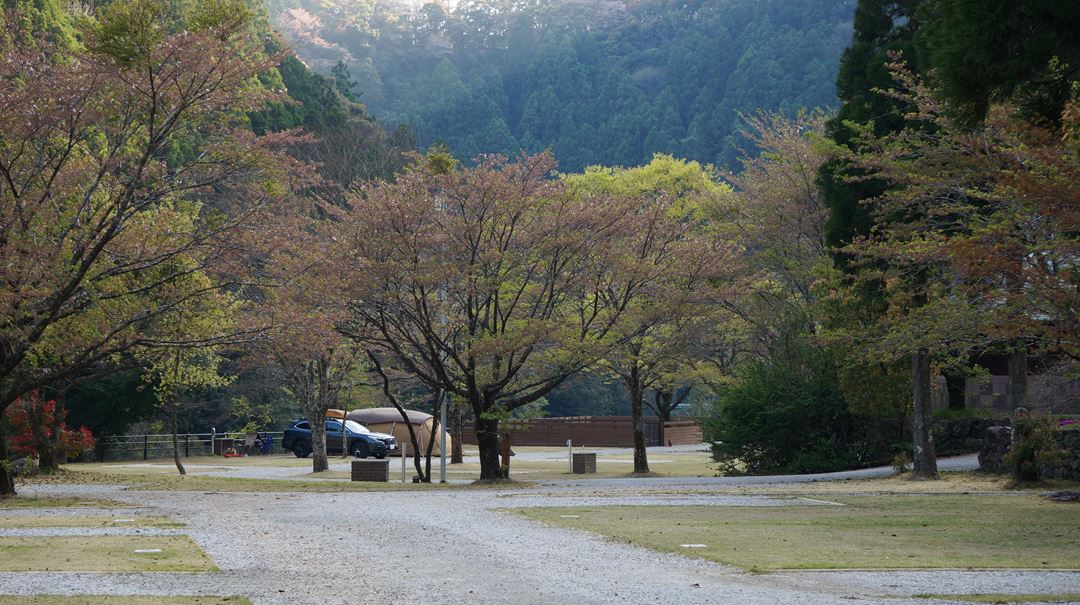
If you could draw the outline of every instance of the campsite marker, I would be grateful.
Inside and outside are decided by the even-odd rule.
[[[573,475],[573,451],[572,440],[568,439],[566,443],[568,448],[569,460],[569,472]]]

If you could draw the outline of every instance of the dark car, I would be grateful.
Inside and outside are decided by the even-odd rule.
[[[396,441],[393,436],[381,433],[374,433],[354,421],[346,420],[345,425],[349,452],[360,459],[370,456],[380,459],[385,458],[390,450],[396,450]],[[310,423],[303,418],[292,422],[284,431],[282,446],[298,457],[306,457],[312,452],[312,433]],[[341,453],[342,439],[342,420],[325,419],[326,443],[328,453]]]

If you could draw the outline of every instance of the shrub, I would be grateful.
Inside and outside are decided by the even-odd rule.
[[[895,473],[899,475],[910,471],[910,466],[912,462],[910,454],[906,451],[902,451],[895,455],[892,461],[892,466]]]
[[[1041,470],[1043,466],[1055,462],[1061,458],[1063,453],[1056,439],[1057,421],[1051,416],[1044,414],[1017,417],[1013,422],[1013,443],[1005,458],[1006,468],[1010,469],[1014,482],[1038,482],[1041,478]]]
[[[18,399],[6,411],[6,415],[12,426],[11,449],[14,454],[35,456],[40,454],[36,438],[52,440],[56,408],[56,402],[52,400],[41,402],[37,392],[32,392],[29,397]],[[76,430],[69,429],[61,418],[60,429],[60,446],[68,457],[74,457],[94,447],[94,437],[88,428],[82,427]]]
[[[722,392],[705,424],[707,438],[714,440],[713,457],[726,465],[728,472],[738,470],[753,474],[821,472],[863,466],[882,457],[881,447],[871,444],[857,419],[851,412],[839,385],[837,366],[826,351],[804,345],[783,359],[745,363],[736,372],[736,381]]]

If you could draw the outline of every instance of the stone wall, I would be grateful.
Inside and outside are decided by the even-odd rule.
[[[1080,413],[1080,381],[1069,379],[1058,373],[1028,376],[1028,391],[1025,407],[1032,410],[1037,410],[1052,414],[1073,414]],[[965,386],[965,405],[969,408],[991,410],[1004,413],[1011,413],[1015,407],[1010,394],[1010,380],[1008,376],[993,375],[967,379]]]
[[[1080,430],[1061,431],[1057,434],[1059,444],[1065,452],[1063,459],[1057,464],[1050,468],[1043,468],[1043,475],[1048,478],[1080,480]]]
[[[964,454],[979,451],[982,446],[987,429],[993,426],[1009,426],[1011,422],[1008,417],[999,417],[995,418],[966,418],[951,420],[935,421],[934,434],[935,451],[938,456],[948,456]]]
[[[1080,430],[1063,430],[1057,432],[1056,436],[1060,447],[1064,450],[1064,457],[1054,465],[1043,467],[1042,474],[1045,478],[1054,478],[1080,480]],[[984,443],[979,455],[980,470],[996,473],[1006,472],[1004,458],[1010,448],[1012,439],[1012,431],[1009,427],[1001,426],[987,428],[984,438]]]

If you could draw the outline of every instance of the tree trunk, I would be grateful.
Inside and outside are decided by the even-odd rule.
[[[646,450],[643,402],[644,395],[640,383],[640,375],[638,366],[635,362],[627,379],[627,384],[632,406],[632,417],[634,429],[634,473],[648,473],[649,469]]]
[[[179,370],[181,357],[179,349],[176,349],[174,361],[174,371],[173,375],[174,381],[173,391],[171,399],[171,427],[174,462],[181,476],[186,475],[186,470],[180,458],[178,440],[177,436],[178,430],[178,414],[180,405],[179,394]]]
[[[656,392],[656,410],[661,422],[669,422],[670,420],[672,411],[674,407],[672,403],[674,399],[674,393],[670,391],[665,390]]]
[[[499,462],[499,441],[498,434],[499,424],[497,419],[485,418],[475,404],[473,408],[476,419],[475,423],[481,468],[480,480],[493,481],[499,479],[500,475]]]
[[[345,427],[347,411],[343,409],[342,411],[346,412],[341,419],[341,449],[342,451],[341,458],[347,458],[352,454],[349,450],[348,437],[348,432]]]
[[[932,410],[930,374],[930,360],[929,351],[924,348],[911,354],[913,394],[913,430],[914,452],[913,477],[921,479],[934,479],[938,476],[932,431],[933,417]]]
[[[946,386],[948,397],[948,405],[951,410],[961,410],[965,408],[966,404],[965,397],[966,375],[961,372],[953,371],[945,374]]]
[[[66,416],[66,400],[67,386],[65,388],[57,392],[52,431],[52,452],[57,465],[67,463],[67,454],[66,450],[63,446],[63,435],[64,423]]]
[[[46,407],[48,403],[43,395],[32,399],[29,421],[31,429],[31,436],[34,447],[38,454],[39,462],[39,470],[44,473],[52,473],[59,470],[54,453],[53,443],[48,432]]]
[[[1010,382],[1009,389],[1013,408],[1027,407],[1027,381],[1028,367],[1026,350],[1021,349],[1010,352],[1008,359],[1008,370]]]
[[[308,364],[313,376],[310,382],[314,387],[314,394],[315,405],[308,415],[308,419],[312,429],[312,462],[313,474],[329,470],[327,455],[325,424],[325,415],[331,403],[330,382],[330,362],[324,357],[318,356]]]
[[[440,434],[442,430],[441,426],[439,431],[431,431],[428,437],[427,448],[425,454],[426,478],[429,483],[431,480],[431,464],[433,448],[436,442],[436,436]]]
[[[312,430],[312,473],[327,471],[329,468],[327,455],[324,411],[321,416],[317,411],[315,415],[309,415],[309,420]]]
[[[180,475],[182,476],[186,475],[186,470],[181,460],[178,441],[178,414],[180,403],[178,395],[174,394],[173,397],[171,415],[171,425],[173,452],[174,461]]]
[[[463,407],[462,402],[458,401],[450,410],[450,432],[452,439],[450,464],[463,464],[463,447],[462,443],[463,423]]]
[[[8,442],[7,441],[6,419],[2,415],[3,411],[0,411],[0,498],[15,496],[16,492],[14,482],[13,470],[9,460]]]
[[[426,453],[420,442],[421,436],[418,436],[404,409],[398,402],[396,398],[391,396],[388,389],[390,384],[384,380],[385,392],[401,415],[410,437],[410,442],[413,452],[413,464],[421,483],[431,483],[430,470],[431,438],[429,438],[429,444]],[[441,390],[436,390],[431,408],[434,416],[443,395]],[[434,437],[435,431],[428,437]],[[437,426],[433,421],[432,427]],[[426,470],[424,462],[426,458]]]

